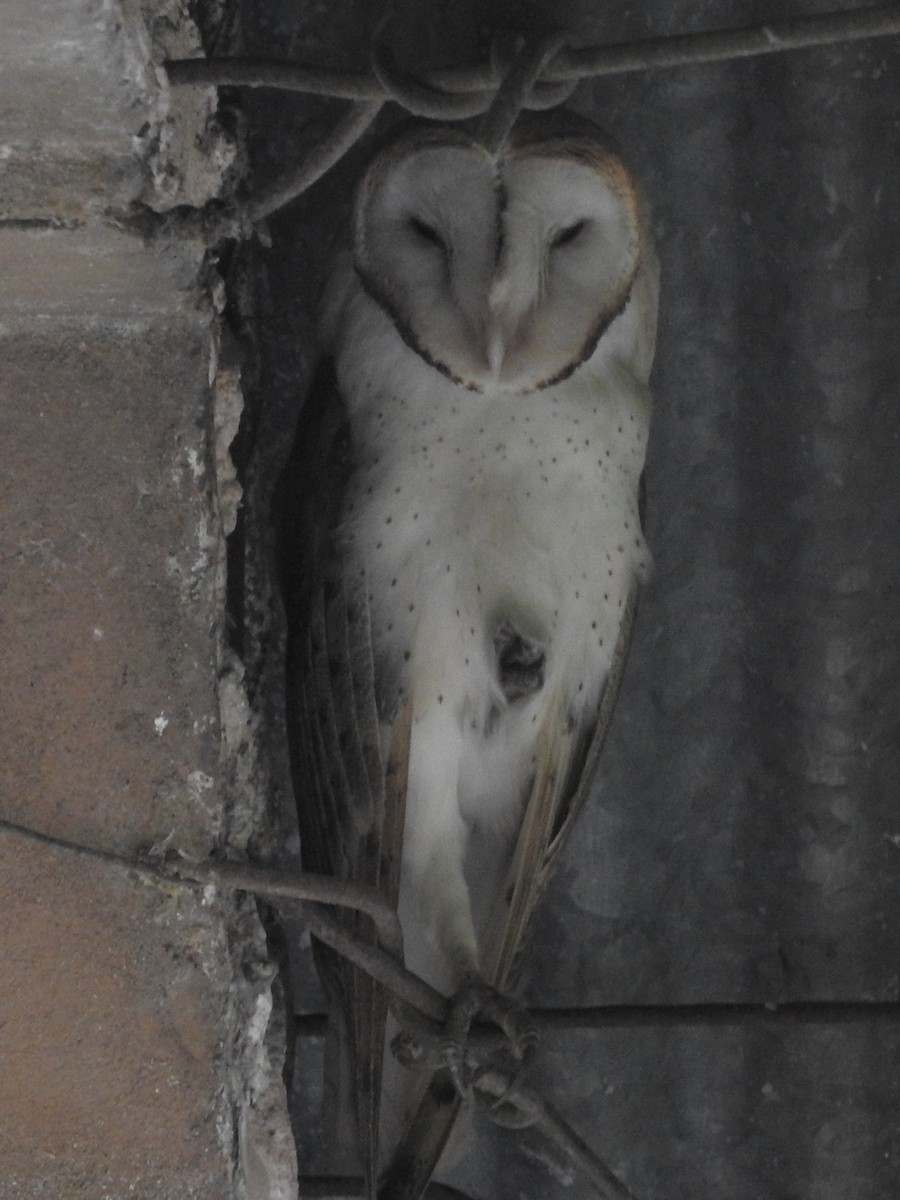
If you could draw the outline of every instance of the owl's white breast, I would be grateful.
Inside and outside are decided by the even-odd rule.
[[[620,606],[635,575],[643,572],[648,558],[638,522],[637,493],[650,416],[647,392],[622,362],[598,354],[565,382],[521,397],[471,392],[444,378],[405,345],[381,310],[359,291],[345,308],[337,355],[338,379],[349,410],[357,468],[344,513],[350,560],[367,575],[377,650],[403,687],[404,665],[418,644],[420,662],[433,662],[434,680],[420,677],[417,686],[449,693],[480,720],[496,689],[492,639],[497,622],[510,619],[525,635],[547,643],[547,673],[576,671],[572,688],[594,698],[615,644]],[[468,678],[464,686],[447,687],[445,656]]]

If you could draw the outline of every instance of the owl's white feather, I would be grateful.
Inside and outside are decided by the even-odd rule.
[[[345,507],[346,552],[352,569],[366,576],[377,661],[387,686],[412,697],[414,717],[400,913],[420,909],[404,926],[429,928],[446,966],[434,983],[448,990],[459,980],[448,950],[454,941],[474,965],[477,961],[462,883],[468,824],[512,825],[531,769],[530,744],[543,721],[543,707],[560,684],[576,718],[595,704],[615,646],[622,607],[633,578],[645,571],[648,557],[640,529],[637,498],[648,430],[649,404],[646,386],[610,347],[626,337],[614,328],[580,372],[562,383],[523,396],[470,392],[443,377],[406,346],[381,308],[359,288],[344,311],[337,378],[349,405],[358,466]],[[534,695],[508,703],[498,682],[494,638],[504,621],[546,648],[545,683]]]
[[[452,130],[403,137],[376,160],[359,189],[353,249],[337,261],[326,297],[322,326],[349,416],[354,465],[339,528],[345,573],[362,583],[368,596],[379,698],[387,732],[393,712],[409,700],[412,720],[399,904],[409,967],[449,995],[466,975],[485,974],[484,953],[504,908],[500,891],[536,763],[539,734],[561,717],[570,727],[589,728],[614,653],[628,595],[649,564],[637,507],[651,409],[647,387],[655,333],[657,267],[632,180],[607,142],[578,128],[519,142],[498,162],[470,137]],[[388,1151],[408,1116],[387,1062],[381,1141]],[[514,686],[504,674],[504,648],[524,659],[525,686]]]

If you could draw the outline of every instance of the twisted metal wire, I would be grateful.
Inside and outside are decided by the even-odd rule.
[[[423,1026],[440,1033],[449,1014],[450,1001],[402,965],[402,939],[397,915],[376,889],[321,876],[241,862],[194,862],[181,858],[162,858],[152,850],[146,857],[134,857],[82,845],[0,818],[0,833],[40,847],[101,863],[145,880],[250,893],[268,900],[288,915],[302,920],[313,934],[381,983],[393,997],[415,1013]],[[744,1004],[620,1005],[578,1009],[534,1009],[528,1015],[540,1031],[671,1026],[729,1027],[751,1025],[831,1025],[900,1019],[900,1000],[888,1001],[810,1001],[779,1004]],[[573,1159],[604,1200],[634,1200],[633,1196],[549,1103],[503,1072],[492,1068],[479,1073],[480,1107],[499,1124],[516,1129],[531,1124]],[[383,946],[358,939],[331,911],[332,906],[355,909],[372,918]],[[308,1195],[339,1199],[359,1195],[360,1180],[318,1180]],[[471,1048],[476,1056],[486,1059],[498,1043],[499,1034],[477,1029],[470,1034]],[[298,1018],[298,1032],[321,1037],[328,1019],[321,1013]],[[459,1192],[433,1183],[426,1200],[467,1200]]]
[[[364,1200],[367,1194],[365,1181],[362,1177],[324,1176],[301,1176],[299,1180],[302,1200]],[[430,1182],[422,1200],[471,1200],[468,1196],[452,1186],[436,1182]]]
[[[562,83],[645,70],[712,63],[892,35],[900,33],[900,3],[885,6],[778,20],[760,25],[638,40],[606,46],[560,49],[540,76],[545,83]],[[164,65],[172,85],[267,87],[351,100],[386,100],[392,97],[375,70],[364,73],[339,72],[320,67],[252,58],[170,60]],[[498,73],[494,64],[488,63],[470,67],[430,70],[418,82],[428,88],[431,101],[435,92],[450,95],[480,93],[481,112],[488,107],[498,83]],[[447,109],[435,112],[438,119],[458,119],[451,101]],[[379,70],[385,65],[381,56]]]
[[[651,69],[712,63],[898,34],[900,30],[900,2],[881,7],[778,20],[761,25],[641,40],[609,46],[566,48],[562,33],[527,42],[511,60],[496,53],[490,62],[473,67],[439,69],[418,77],[399,69],[378,28],[371,52],[371,72],[355,74],[302,65],[249,58],[170,60],[165,65],[171,85],[267,87],[351,100],[354,104],[332,133],[315,147],[305,162],[238,208],[215,212],[203,228],[208,241],[250,236],[259,222],[303,193],[340,159],[367,130],[386,101],[393,100],[414,115],[453,122],[486,113],[482,125],[487,147],[499,151],[521,109],[552,107],[564,101],[580,80]]]
[[[549,36],[526,40],[504,74],[502,81],[490,106],[479,125],[478,136],[483,145],[493,154],[499,154],[506,143],[520,112],[526,107],[528,100],[547,65],[563,46],[564,38],[562,34],[555,33]]]
[[[301,164],[278,179],[275,183],[256,194],[246,206],[247,217],[252,222],[258,222],[281,208],[308,189],[344,156],[372,124],[382,108],[383,100],[368,100],[353,104],[334,128],[328,137],[316,145]]]
[[[399,919],[377,890],[324,877],[241,863],[191,862],[185,859],[135,858],[81,845],[0,818],[0,832],[42,847],[98,861],[146,879],[192,886],[216,886],[224,890],[247,892],[266,898],[289,917],[300,917],[312,933],[373,977],[415,1014],[422,1023],[439,1033],[450,1012],[451,1002],[403,966]],[[503,1071],[494,1069],[486,1073],[482,1091],[488,1096],[500,1096],[507,1109],[520,1110],[528,1116],[518,1125],[535,1124],[580,1166],[603,1200],[636,1200],[607,1167],[550,1106]],[[357,938],[323,905],[353,908],[371,916],[400,956]],[[459,1192],[438,1189],[432,1200],[468,1200]],[[318,1193],[338,1200],[342,1194],[355,1194],[332,1190]],[[499,1117],[498,1124],[513,1124]],[[484,1109],[492,1116],[490,1103]]]

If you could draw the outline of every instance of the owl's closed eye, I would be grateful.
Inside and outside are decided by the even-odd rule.
[[[640,268],[646,240],[642,210],[633,180],[614,147],[593,127],[568,113],[522,121],[507,152],[498,163],[473,136],[459,129],[414,128],[374,160],[358,191],[354,235],[355,266],[367,290],[389,313],[402,337],[429,363],[471,390],[523,394],[563,379],[592,355],[603,333],[627,303]]]

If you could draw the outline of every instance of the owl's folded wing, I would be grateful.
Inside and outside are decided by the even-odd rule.
[[[276,503],[288,637],[286,690],[287,725],[304,869],[380,888],[389,903],[396,905],[402,842],[410,722],[402,710],[396,714],[387,749],[383,754],[375,690],[374,668],[364,580],[345,578],[336,534],[341,496],[351,464],[346,419],[331,369],[326,362],[317,377],[296,448],[280,482]],[[374,1196],[386,1005],[382,989],[334,952],[317,945],[317,962],[329,999],[342,1013],[352,1045],[359,1138],[371,1192]],[[371,922],[359,913],[347,913],[343,917],[356,936],[375,941]]]

